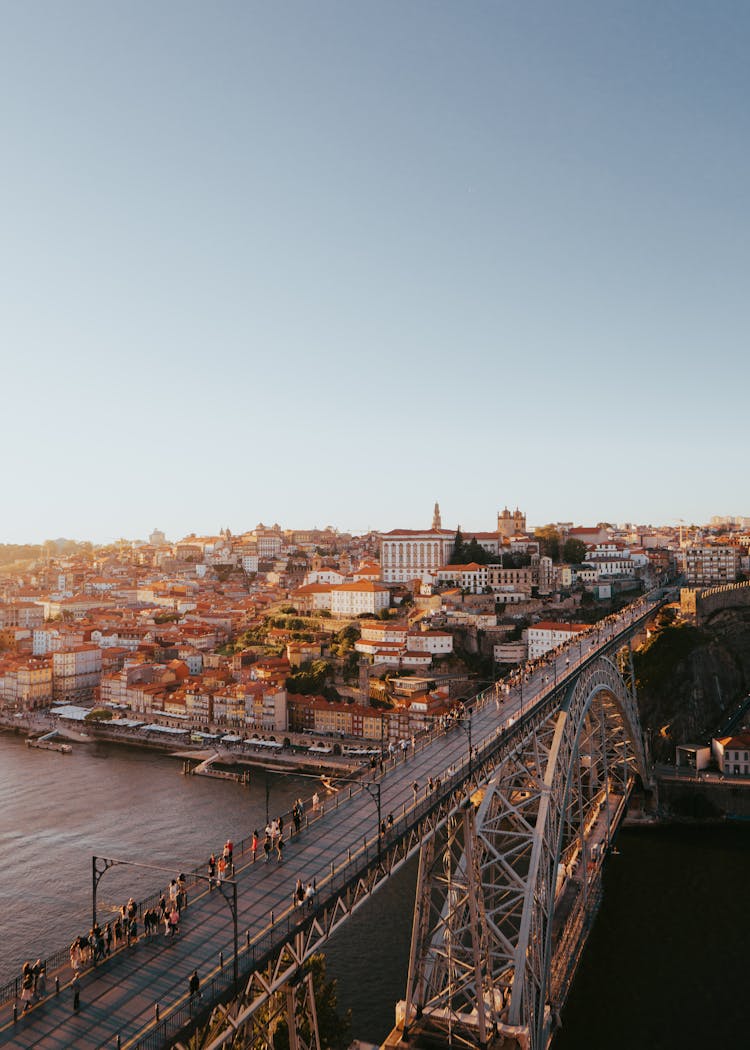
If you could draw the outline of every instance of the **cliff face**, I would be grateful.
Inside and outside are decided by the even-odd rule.
[[[687,625],[663,627],[634,657],[640,713],[644,729],[651,729],[654,759],[673,757],[675,744],[700,740],[714,732],[725,714],[750,692],[750,610],[727,610],[715,614],[708,623],[699,629]]]

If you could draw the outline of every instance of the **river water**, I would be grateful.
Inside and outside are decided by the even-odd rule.
[[[16,973],[22,961],[64,946],[91,924],[91,855],[129,859],[167,868],[164,875],[122,867],[108,871],[99,888],[100,901],[114,904],[152,892],[179,871],[196,866],[230,837],[236,841],[265,823],[266,776],[254,771],[250,788],[206,778],[180,776],[180,762],[149,752],[109,745],[75,746],[73,755],[28,749],[21,738],[0,732],[0,982]],[[735,1038],[745,1029],[746,941],[743,910],[750,870],[750,828],[669,827],[621,831],[618,841],[620,853],[607,861],[604,902],[563,1015],[563,1026],[554,1050],[632,1050],[684,1050]],[[411,862],[332,938],[327,950],[329,974],[337,979],[340,1008],[352,1008],[354,1036],[380,1042],[393,1025],[395,1001],[404,993],[417,864]],[[270,815],[288,810],[294,797],[310,795],[310,781],[290,775],[268,776]]]

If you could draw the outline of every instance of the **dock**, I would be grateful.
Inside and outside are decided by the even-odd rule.
[[[57,730],[53,731],[37,738],[30,736],[26,738],[26,743],[28,747],[54,751],[67,754],[72,753],[72,746],[57,739],[58,735]]]

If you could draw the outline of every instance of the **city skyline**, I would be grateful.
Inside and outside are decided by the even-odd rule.
[[[523,507],[531,525],[558,520],[699,524],[716,515],[745,513],[736,492],[749,436],[745,409],[747,302],[748,71],[743,50],[750,14],[743,4],[511,5],[291,3],[275,10],[259,4],[136,3],[107,7],[75,0],[56,10],[6,4],[0,68],[6,141],[4,236],[0,245],[0,330],[5,493],[0,542],[38,542],[57,535],[101,543],[163,529],[170,538],[277,521],[300,528],[333,524],[348,532],[427,527],[437,498],[447,527],[489,528],[504,504]]]

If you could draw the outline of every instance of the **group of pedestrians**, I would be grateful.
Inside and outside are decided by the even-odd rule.
[[[227,840],[218,858],[218,860],[214,852],[209,856],[208,867],[208,872],[209,890],[213,889],[215,885],[220,886],[225,879],[234,877],[233,844],[232,840]]]
[[[298,878],[292,896],[292,903],[294,908],[306,906],[308,910],[312,910],[315,894],[314,884],[308,881],[305,885],[300,877]]]
[[[283,860],[284,840],[283,834],[284,826],[283,815],[269,821],[265,826],[262,847],[265,862],[269,862],[272,852],[275,850],[278,863]],[[252,848],[253,862],[256,858],[259,839],[259,835],[257,829],[253,833]]]
[[[22,972],[20,998],[23,1004],[22,1013],[26,1013],[32,1007],[34,1003],[43,999],[47,995],[46,980],[46,965],[40,958],[33,964],[26,960],[22,968]]]

